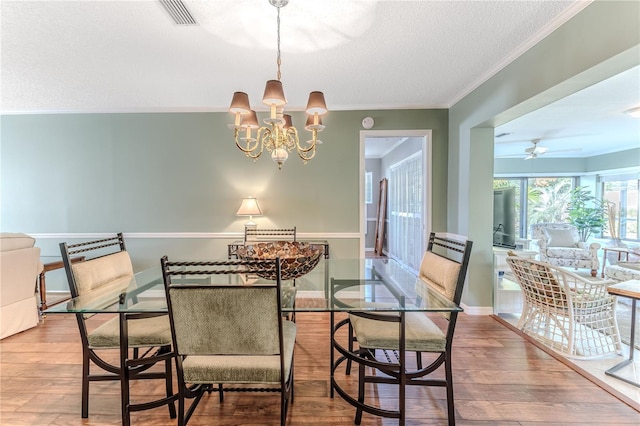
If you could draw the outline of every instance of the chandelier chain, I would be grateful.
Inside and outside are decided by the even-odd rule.
[[[280,42],[281,44],[280,37],[280,7],[277,7],[277,80],[280,81],[281,79],[281,53]]]

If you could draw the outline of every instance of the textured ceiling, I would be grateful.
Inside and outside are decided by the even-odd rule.
[[[225,111],[235,90],[248,92],[253,106],[259,107],[265,81],[276,77],[276,9],[265,0],[184,1],[199,25],[177,26],[158,1],[1,1],[2,60],[2,112],[71,111]],[[448,107],[579,10],[574,1],[397,1],[293,0],[281,10],[282,78],[291,111],[304,108],[309,91],[322,90],[331,110]]]
[[[158,1],[4,1],[0,2],[1,64],[0,71],[0,111],[5,114],[18,113],[201,111],[226,111],[233,91],[247,91],[254,109],[262,111],[261,98],[266,80],[276,78],[276,9],[265,0],[239,0],[183,1],[198,23],[192,26],[177,26]],[[310,90],[324,91],[329,110],[416,108],[448,108],[589,4],[585,1],[413,1],[293,0],[281,10],[282,78],[290,110],[303,110]],[[558,136],[560,124],[549,127],[537,121],[534,127],[524,118],[504,125],[512,140]],[[527,146],[524,142],[497,144],[496,154],[514,155]],[[565,109],[560,116],[557,110],[551,114],[557,119],[571,114]],[[562,131],[578,133],[575,128]]]

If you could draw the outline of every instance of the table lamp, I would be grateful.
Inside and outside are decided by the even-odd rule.
[[[241,205],[236,214],[238,216],[249,216],[249,221],[245,223],[245,227],[250,228],[255,228],[257,225],[252,219],[253,216],[261,216],[262,214],[261,210],[256,199],[252,197],[243,198]]]

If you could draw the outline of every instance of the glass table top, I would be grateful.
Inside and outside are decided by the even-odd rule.
[[[297,279],[282,282],[283,294],[295,286],[295,304],[283,307],[283,312],[331,312],[384,311],[394,312],[405,311],[445,312],[462,311],[460,307],[447,299],[436,289],[391,259],[321,259],[319,263],[311,272]],[[45,313],[80,313],[165,312],[167,308],[160,264],[153,267],[112,283],[90,293],[49,308]],[[249,274],[205,275],[186,275],[172,276],[173,284],[228,285],[246,285],[272,283],[274,282]]]

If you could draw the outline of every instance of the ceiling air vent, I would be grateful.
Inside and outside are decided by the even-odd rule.
[[[159,0],[160,3],[165,9],[169,14],[173,20],[177,25],[198,25],[194,18],[189,11],[184,3],[180,0]]]

